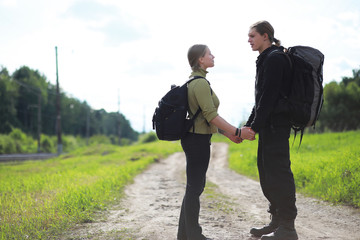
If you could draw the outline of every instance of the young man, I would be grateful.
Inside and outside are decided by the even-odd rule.
[[[277,54],[276,51],[279,51],[280,41],[274,38],[274,28],[266,21],[262,21],[254,24],[250,27],[248,40],[253,51],[260,52],[256,62],[255,105],[249,118],[246,125],[259,134],[258,151],[257,162],[261,187],[264,195],[269,202],[269,209],[268,211],[271,215],[271,222],[267,225],[261,228],[251,228],[250,233],[264,240],[268,239],[275,240],[297,240],[298,236],[294,227],[294,222],[297,214],[294,178],[290,166],[289,141],[291,126],[288,117],[286,113],[277,111],[278,100],[287,95],[290,88],[289,84],[290,74],[290,64],[287,58],[282,54]],[[276,45],[271,44],[275,42]]]

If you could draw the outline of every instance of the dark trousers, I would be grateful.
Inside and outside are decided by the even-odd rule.
[[[258,155],[257,162],[261,187],[264,195],[269,200],[269,212],[272,214],[278,214],[281,219],[292,220],[296,218],[297,213],[297,209],[295,205],[296,198],[295,191],[295,184],[293,174],[290,166],[289,139],[291,130],[290,126],[273,127],[265,128],[259,131]]]
[[[196,240],[203,239],[202,233],[202,229],[199,224],[200,200],[200,196],[204,189],[206,181],[206,173],[208,168],[210,157],[210,146],[211,134],[199,134],[189,133],[181,140],[181,144],[186,156],[186,170],[187,182],[185,195],[182,203],[179,222],[177,238],[183,240]]]

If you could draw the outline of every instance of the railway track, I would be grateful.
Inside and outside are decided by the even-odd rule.
[[[3,162],[21,161],[32,160],[42,160],[51,158],[57,156],[57,154],[51,153],[36,153],[34,154],[0,154],[0,163]]]

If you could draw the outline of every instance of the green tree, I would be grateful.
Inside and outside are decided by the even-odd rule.
[[[56,135],[56,118],[57,114],[56,109],[56,86],[53,85],[49,83],[48,86],[48,94],[47,103],[43,104],[42,111],[42,133],[46,134],[47,135]]]
[[[353,77],[344,77],[342,81],[338,83],[334,81],[324,86],[324,97],[325,101],[320,117],[320,123],[322,130],[327,129],[334,131],[338,131],[353,130],[360,129],[360,70],[353,70]]]
[[[18,94],[18,88],[16,84],[12,81],[6,68],[2,68],[0,71],[0,133],[10,133],[13,127],[17,126],[18,124],[16,116],[17,111],[15,107],[16,105]]]
[[[41,133],[51,136],[56,135],[56,118],[57,114],[56,109],[56,87],[47,81],[46,77],[37,70],[33,70],[26,66],[23,66],[18,69],[10,76],[5,67],[0,72],[0,133],[7,133],[11,131],[12,127],[16,127],[20,129],[24,132],[33,136],[37,134],[38,126],[38,109],[41,109]],[[64,90],[60,90],[61,116],[62,134],[67,135],[90,137],[96,135],[103,135],[111,137],[113,143],[117,145],[119,141],[118,137],[120,131],[122,142],[136,141],[138,137],[138,133],[132,129],[128,120],[121,114],[115,112],[109,113],[103,109],[95,110],[88,105],[86,101],[82,102],[75,98],[68,96]]]
[[[41,98],[41,104],[46,104],[47,102],[48,84],[45,76],[41,75],[37,70],[33,70],[28,67],[24,66],[14,72],[12,76],[13,80],[19,85],[18,95],[18,99],[16,107],[17,111],[17,117],[21,125],[20,124],[21,129],[25,132],[34,134],[37,129],[37,109],[39,106],[39,94]]]

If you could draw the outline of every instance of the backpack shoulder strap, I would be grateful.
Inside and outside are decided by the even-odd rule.
[[[205,78],[201,76],[194,76],[194,77],[190,79],[185,83],[188,84],[192,81],[196,79],[203,78],[209,83],[210,86],[210,84],[208,80]],[[197,111],[192,118],[193,120],[200,114],[201,110],[200,106]]]
[[[202,78],[206,80],[208,82],[209,86],[210,86],[210,82],[204,77],[200,76],[194,76],[194,77],[188,80],[185,84],[188,84],[192,81],[196,79]],[[193,116],[191,119],[193,121],[195,120],[200,113],[201,112],[201,108],[199,107],[197,111]],[[212,96],[213,93],[212,88],[210,87],[211,93]],[[195,131],[195,127],[193,127],[193,132]],[[208,122],[207,124],[209,124]]]
[[[200,76],[194,76],[194,77],[188,80],[185,84],[188,84],[192,81],[196,79],[202,78],[206,80],[208,82],[209,86],[211,85],[209,81],[204,77]],[[212,88],[210,86],[211,94],[212,96],[213,93]]]
[[[268,56],[272,55],[270,54],[274,54],[274,53],[283,55],[288,59],[290,66],[291,70],[293,67],[293,65],[290,57],[287,52],[288,52],[287,49],[283,48],[285,47],[280,47],[280,49],[276,49],[269,53]]]
[[[206,80],[207,80],[207,79],[201,76],[195,76],[193,77],[186,82],[186,84],[187,84],[196,79],[203,78]],[[209,82],[209,84],[210,84],[210,83]]]

